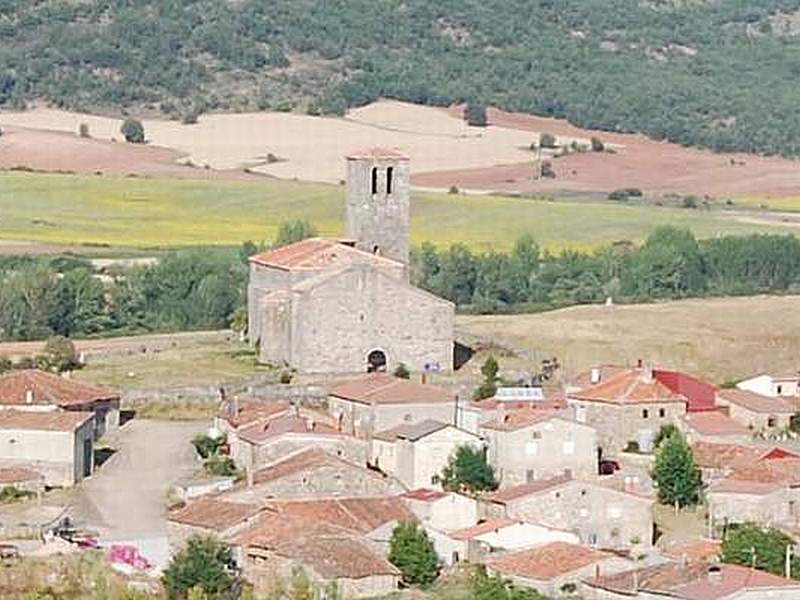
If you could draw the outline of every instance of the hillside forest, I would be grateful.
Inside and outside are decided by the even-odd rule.
[[[556,254],[541,251],[532,237],[520,238],[511,252],[476,254],[460,243],[443,250],[427,244],[412,251],[412,282],[456,303],[459,311],[477,313],[529,312],[579,304],[604,302],[610,297],[616,302],[635,302],[692,297],[800,292],[800,239],[790,235],[731,236],[697,241],[688,230],[663,227],[654,230],[643,244],[618,243],[590,252],[567,251]],[[171,252],[154,264],[135,267],[99,278],[88,260],[72,256],[52,257],[7,257],[0,259],[0,338],[4,340],[44,339],[55,334],[74,337],[232,327],[244,329],[248,257],[261,249],[257,244],[245,243],[239,251],[203,249]],[[313,227],[282,227],[300,237],[313,234]]]
[[[800,88],[795,84],[800,73],[800,0],[439,0],[292,0],[220,2],[216,0],[51,0],[47,2],[0,0],[0,107],[21,108],[37,102],[83,111],[164,113],[190,124],[207,111],[290,110],[316,114],[338,114],[382,96],[437,106],[463,102],[568,119],[577,125],[609,131],[644,132],[654,138],[717,149],[797,156],[800,152]]]

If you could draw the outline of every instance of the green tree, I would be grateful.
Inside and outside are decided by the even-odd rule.
[[[394,371],[394,376],[400,378],[406,379],[410,379],[410,372],[405,364],[401,362],[397,366]]]
[[[499,575],[488,575],[484,566],[480,565],[474,571],[470,579],[470,600],[547,600],[547,598],[539,593],[535,590],[527,588],[522,588],[514,586],[510,580],[506,579]]]
[[[489,398],[495,395],[497,388],[499,365],[493,355],[490,355],[481,367],[481,372],[484,378],[483,383],[474,391],[474,399],[479,400]]]
[[[439,560],[432,543],[426,532],[415,523],[409,522],[398,523],[393,531],[390,542],[389,561],[401,571],[403,582],[408,585],[427,585],[431,583],[437,578],[439,570]]]
[[[633,288],[634,292],[649,298],[669,297],[678,298],[696,294],[706,290],[706,279],[703,260],[698,243],[689,229],[680,229],[670,226],[662,226],[655,229],[648,237],[645,243],[635,258],[630,275],[628,288]]]
[[[663,440],[656,451],[655,460],[652,476],[658,487],[658,498],[660,502],[667,504],[674,504],[680,507],[694,505],[700,501],[701,477],[700,472],[696,465],[690,448],[682,435],[677,431]]]
[[[139,120],[132,118],[127,118],[123,123],[120,130],[127,142],[130,143],[143,144],[145,141],[145,133],[143,125]]]
[[[455,451],[449,458],[448,463],[444,468],[441,475],[441,483],[446,490],[465,491],[473,493],[483,491],[496,489],[497,483],[493,468],[488,464],[484,450],[480,448],[475,448],[469,445],[462,445],[457,447]]]
[[[483,104],[476,101],[471,101],[467,103],[465,110],[465,120],[469,126],[486,127],[488,123],[486,106]]]
[[[678,427],[671,423],[661,426],[654,439],[653,444],[653,448],[658,448],[665,439],[672,435],[676,434],[680,434]]]
[[[162,578],[169,599],[185,598],[189,591],[197,586],[201,587],[211,599],[221,598],[230,593],[233,588],[236,577],[235,565],[230,547],[213,537],[194,536],[188,540],[186,546],[174,555]]]
[[[785,571],[785,560],[787,547],[793,547],[796,543],[793,539],[779,530],[752,523],[730,525],[723,540],[721,559],[726,563],[750,566],[779,575],[783,575]],[[800,579],[800,557],[794,556],[791,561],[792,573],[793,578]]]
[[[79,357],[76,350],[74,343],[70,340],[62,336],[49,337],[46,342],[43,351],[43,355],[51,367],[59,372],[69,371],[80,367]]]
[[[539,141],[539,147],[544,148],[553,149],[557,147],[557,141],[555,136],[549,133],[544,132],[540,134]]]
[[[274,247],[280,247],[306,239],[318,236],[317,229],[310,223],[305,220],[299,219],[282,223],[279,227],[278,232],[274,241]]]

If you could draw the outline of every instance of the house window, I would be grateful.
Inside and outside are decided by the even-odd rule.
[[[533,431],[535,432],[532,432],[532,438],[535,440],[541,439],[541,432],[537,431]]]
[[[535,481],[535,470],[531,469],[527,469],[529,470],[526,470],[526,482],[529,483]]]
[[[387,174],[386,181],[386,191],[387,195],[391,195],[393,187],[393,167],[388,167],[386,174]]]
[[[372,195],[377,194],[378,186],[378,172],[377,168],[373,168],[371,172],[371,191]]]
[[[649,413],[648,409],[643,409],[642,412],[642,418],[644,419],[648,419],[649,417]]]
[[[778,385],[777,388],[777,394],[780,395],[782,394],[782,385]]]
[[[666,416],[666,412],[664,408],[660,408],[659,411],[659,416],[660,418],[664,418]]]
[[[776,419],[774,416],[770,416],[767,420],[767,427],[772,428],[776,427]]]

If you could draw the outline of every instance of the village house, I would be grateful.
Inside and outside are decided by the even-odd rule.
[[[739,389],[722,389],[717,392],[716,401],[719,406],[726,408],[730,417],[753,433],[766,437],[782,434],[789,428],[792,416],[797,412],[796,406],[791,402],[779,397],[771,398],[751,391]]]
[[[434,549],[444,564],[451,565],[458,561],[463,555],[463,543],[453,540],[449,534],[454,531],[474,525],[477,521],[478,509],[476,500],[460,494],[430,489],[418,489],[403,494],[401,498],[423,528],[434,545]]]
[[[314,498],[340,496],[371,496],[396,495],[406,491],[404,486],[397,480],[375,470],[351,463],[317,448],[312,447],[295,453],[275,463],[250,472],[247,477],[247,481],[226,494],[228,499],[243,502],[257,502],[272,498]]]
[[[565,473],[580,478],[591,478],[598,474],[597,434],[594,428],[571,420],[562,413],[523,409],[505,414],[481,427],[480,432],[487,444],[487,459],[494,469],[503,488],[541,479],[548,479]]]
[[[734,469],[744,467],[764,461],[773,461],[788,458],[800,458],[800,455],[785,448],[772,445],[753,445],[700,442],[695,442],[691,447],[694,460],[701,471],[703,482],[709,484],[730,475]]]
[[[481,425],[497,419],[507,413],[524,409],[550,411],[562,410],[567,406],[563,397],[558,395],[546,396],[542,387],[530,386],[532,387],[499,387],[493,397],[480,400],[463,400],[459,402],[457,420],[458,426],[471,432],[478,433]]]
[[[374,373],[333,386],[329,392],[328,403],[328,411],[337,421],[340,430],[360,438],[369,439],[376,433],[396,426],[426,420],[432,420],[448,423],[455,423],[456,397],[452,392],[436,385],[419,383],[384,373]]]
[[[752,434],[748,428],[731,418],[722,410],[688,413],[680,417],[676,424],[683,433],[689,443],[704,442],[718,443],[745,444],[752,440]]]
[[[117,392],[45,371],[32,369],[28,370],[13,370],[0,376],[0,409],[9,409],[31,411],[63,410],[68,411],[91,412],[94,416],[94,435],[97,440],[107,432],[118,428],[120,412],[120,397]]]
[[[516,585],[534,589],[550,598],[575,597],[575,592],[582,593],[582,580],[599,572],[611,574],[630,569],[631,562],[608,552],[596,550],[586,546],[560,542],[553,542],[545,545],[504,555],[487,560],[486,564],[488,573],[497,574],[509,579]]]
[[[204,496],[190,502],[184,506],[170,512],[167,516],[167,528],[169,544],[173,551],[180,550],[190,538],[196,535],[207,536],[212,535],[221,539],[227,539],[241,531],[254,522],[264,508],[258,503],[249,503],[230,501],[223,496]]]
[[[583,544],[612,549],[627,549],[634,546],[647,547],[652,544],[654,499],[609,488],[597,483],[572,479],[565,475],[548,480],[542,480],[500,490],[485,496],[479,508],[481,516],[485,518],[509,517],[527,522],[576,533]]]
[[[343,598],[377,597],[391,593],[397,589],[400,571],[386,559],[381,550],[358,532],[323,521],[315,521],[270,511],[262,514],[255,523],[231,539],[231,543],[238,547],[239,564],[246,579],[254,584],[256,594],[269,594],[281,580],[284,585],[289,584],[296,568],[302,568],[314,584],[324,588],[334,584]]]
[[[449,565],[464,560],[475,563],[481,563],[495,555],[548,544],[554,542],[563,542],[571,544],[580,544],[578,536],[573,533],[505,517],[501,517],[483,521],[473,526],[452,532],[448,537],[454,542],[450,557],[443,557]]]
[[[598,577],[587,576],[583,582],[583,597],[587,600],[766,600],[794,600],[800,597],[800,582],[758,570],[737,565],[721,564],[667,562],[612,574],[602,574]]]
[[[453,370],[454,344],[454,304],[409,284],[408,278],[410,187],[409,158],[394,150],[376,148],[347,155],[346,200],[346,240],[307,239],[251,257],[248,293],[248,336],[251,343],[258,346],[260,361],[274,365],[288,365],[304,373],[356,373],[368,371],[392,371],[401,363],[413,370]]]
[[[50,411],[24,411],[7,409],[0,411],[0,466],[28,468],[40,474],[47,486],[60,487],[71,486],[92,475],[94,465],[94,415],[88,412]]]
[[[480,437],[451,425],[432,420],[426,420],[417,423],[401,424],[373,435],[370,463],[375,467],[397,478],[410,489],[433,486],[438,487],[440,483],[440,475],[459,446],[469,446],[480,451],[483,447]]]
[[[567,401],[577,422],[587,424],[598,431],[598,444],[604,456],[615,455],[634,442],[643,452],[652,450],[653,440],[662,426],[676,422],[687,410],[687,397],[674,391],[655,377],[652,368],[643,367],[620,370],[608,378],[581,390],[567,394]]]
[[[797,399],[800,395],[800,372],[775,375],[766,374],[762,374],[743,380],[736,384],[737,389],[749,391],[765,396],[773,398],[778,398]]]

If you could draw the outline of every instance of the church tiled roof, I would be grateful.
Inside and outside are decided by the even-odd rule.
[[[390,259],[371,254],[335,240],[319,238],[311,238],[258,254],[249,258],[250,262],[265,266],[286,270],[305,269],[319,269],[334,266],[341,266],[358,261],[363,262],[396,263]]]

